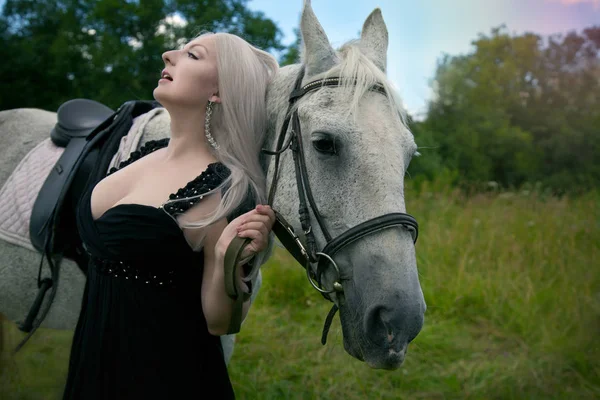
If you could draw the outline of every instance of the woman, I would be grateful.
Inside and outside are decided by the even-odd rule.
[[[226,333],[230,320],[233,301],[225,294],[223,260],[228,245],[236,235],[253,239],[242,254],[242,263],[262,262],[261,256],[269,249],[269,233],[275,219],[270,207],[259,205],[265,202],[265,178],[259,162],[259,153],[266,127],[265,88],[279,66],[273,57],[231,34],[202,34],[183,47],[163,54],[165,67],[154,93],[155,98],[169,112],[171,123],[170,138],[149,142],[83,195],[77,210],[78,228],[91,261],[80,315],[74,336],[64,399],[126,399],[235,398],[223,356],[219,335]],[[244,303],[243,318],[251,304]]]

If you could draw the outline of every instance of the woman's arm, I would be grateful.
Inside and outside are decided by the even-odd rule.
[[[224,252],[217,249],[218,240],[227,225],[225,221],[221,221],[212,228],[207,237],[204,249],[204,269],[202,285],[202,307],[209,332],[213,335],[219,336],[227,333],[232,312],[234,301],[228,297],[225,291],[224,268]],[[248,290],[247,286],[241,281],[243,268],[237,268],[238,274],[238,287],[245,291]],[[248,300],[243,303],[242,312],[242,320],[246,318],[250,305],[250,301]]]
[[[203,311],[207,324],[210,333],[217,336],[226,334],[230,323],[234,301],[226,294],[224,276],[224,256],[230,243],[235,236],[253,239],[241,253],[241,265],[258,252],[265,250],[268,244],[268,236],[275,220],[274,214],[270,207],[259,205],[254,209],[236,218],[229,223],[224,219],[203,230],[186,228],[186,237],[192,246],[196,238],[203,237],[204,261],[204,267],[201,298]],[[238,287],[248,292],[248,287],[242,280],[243,268],[237,268],[238,274]],[[242,315],[242,320],[244,320],[252,303],[248,300],[243,304]],[[193,217],[197,217],[201,210],[191,210],[193,213],[186,215],[186,220],[193,221]],[[210,207],[210,203],[218,201],[218,196],[215,197],[204,203],[204,207]]]

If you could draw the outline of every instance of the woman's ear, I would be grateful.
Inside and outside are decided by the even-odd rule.
[[[221,100],[217,92],[216,94],[212,95],[209,99],[209,101],[216,103],[221,103]]]

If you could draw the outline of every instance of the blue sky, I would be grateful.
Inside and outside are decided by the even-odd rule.
[[[435,73],[436,62],[444,53],[455,55],[471,51],[471,41],[477,38],[479,33],[489,34],[491,29],[505,23],[510,32],[517,34],[529,31],[544,35],[566,32],[600,24],[600,0],[370,0],[312,0],[312,6],[333,45],[337,46],[350,39],[356,38],[366,17],[377,7],[381,9],[389,34],[388,63],[388,75],[402,96],[405,106],[412,115],[422,113],[431,94],[429,82]],[[279,25],[285,35],[284,44],[290,44],[295,38],[292,30],[298,26],[303,0],[249,0],[248,8],[262,11]]]

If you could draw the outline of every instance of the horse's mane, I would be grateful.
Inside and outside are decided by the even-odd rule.
[[[324,73],[314,77],[314,79],[333,77],[343,77],[341,86],[336,91],[342,99],[352,98],[348,105],[348,114],[354,117],[358,115],[360,101],[373,85],[378,84],[384,87],[390,106],[390,111],[393,118],[397,118],[399,123],[406,127],[406,113],[401,99],[393,85],[389,80],[387,76],[361,49],[360,40],[356,39],[347,42],[340,47],[337,52],[340,62],[328,71]],[[301,62],[305,64],[305,59],[303,54],[301,54]]]

